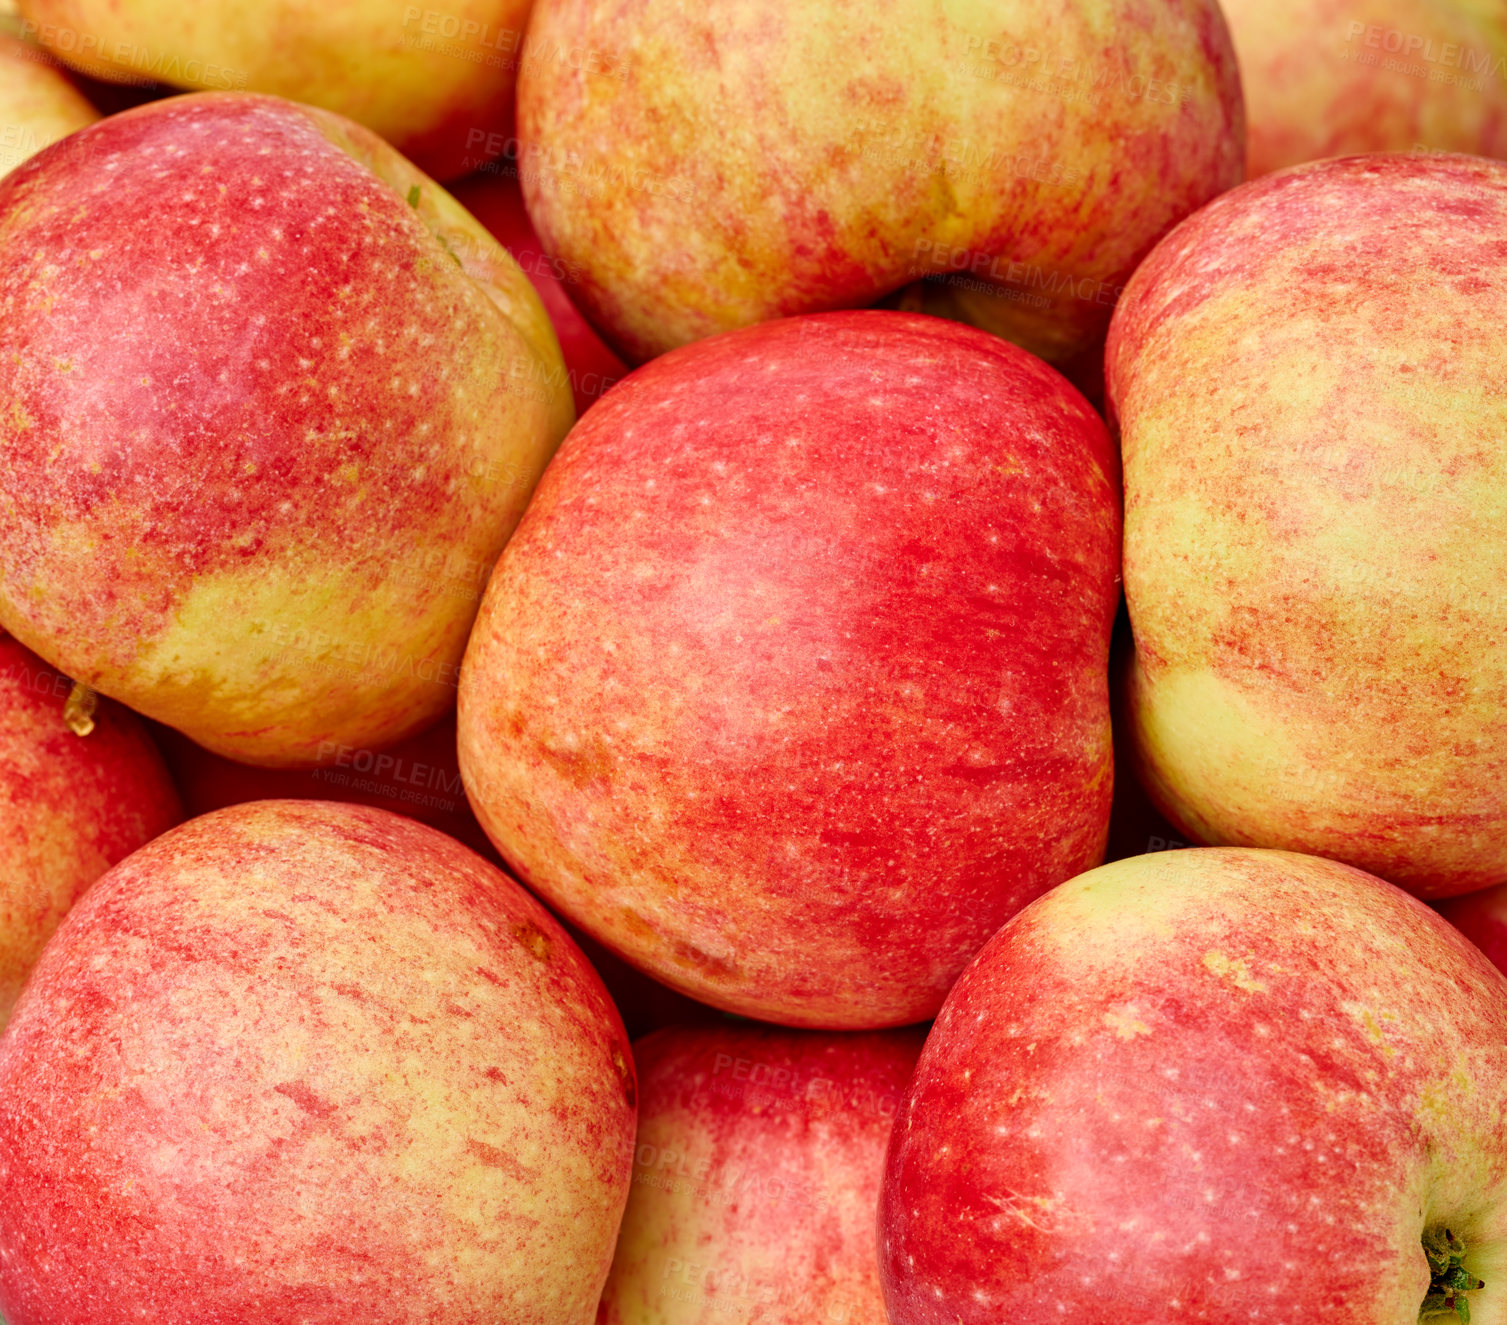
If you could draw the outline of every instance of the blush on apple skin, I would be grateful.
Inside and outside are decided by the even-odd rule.
[[[0,1028],[4,1025],[30,970],[70,906],[111,866],[182,820],[180,800],[161,758],[134,715],[110,701],[101,701],[93,713],[93,731],[77,736],[63,717],[72,683],[0,631]]]
[[[225,93],[173,98],[112,117],[39,154],[0,182],[0,474],[0,623],[59,668],[227,756],[273,766],[311,766],[331,747],[380,748],[421,730],[448,712],[479,589],[573,413],[544,306],[517,265],[453,199],[365,129],[326,112],[265,97]]]
[[[46,950],[0,1043],[0,1310],[12,1325],[113,1325],[257,1320],[272,1325],[584,1325],[593,1320],[629,1188],[637,1095],[629,1041],[600,981],[558,925],[512,881],[447,836],[378,809],[275,800],[197,818],[128,858],[84,896]]]
[[[1162,1325],[1173,1319],[1228,1325],[1253,1321],[1404,1325],[1416,1321],[1430,1278],[1420,1242],[1427,1227],[1449,1227],[1467,1243],[1466,1267],[1487,1286],[1469,1296],[1473,1320],[1500,1320],[1507,1306],[1507,1142],[1507,982],[1469,943],[1418,900],[1347,865],[1287,853],[1225,848],[1160,853],[1109,864],[1058,887],[1005,925],[958,982],[933,1028],[894,1126],[880,1210],[881,1269],[891,1325],[1039,1325],[1066,1320]]]
[[[537,237],[525,209],[514,166],[500,162],[453,186],[454,197],[508,250],[535,287],[547,311],[559,341],[578,417],[629,371],[628,367],[610,348],[575,306],[570,292],[579,291],[585,273],[562,259],[550,257]]]
[[[849,312],[772,323],[678,350],[629,376],[584,417],[552,466],[489,586],[462,672],[459,727],[461,766],[476,814],[518,876],[577,924],[657,978],[710,1005],[766,1020],[839,1030],[909,1024],[932,1016],[957,974],[998,925],[1032,897],[1102,858],[1112,782],[1106,666],[1118,590],[1117,462],[1100,419],[1060,376],[1016,347],[961,324],[892,312]]]
[[[664,1030],[634,1044],[641,1096],[633,1185],[598,1318],[599,1325],[706,1325],[731,1319],[757,1320],[763,1325],[864,1325],[884,1320],[875,1244],[876,1209],[891,1124],[924,1038],[920,1029],[857,1034],[724,1027]]]
[[[1152,245],[1178,221],[1242,178],[1245,131],[1238,67],[1219,6],[1211,0],[957,0],[940,10],[928,0],[836,7],[827,0],[790,0],[687,6],[676,0],[537,0],[529,38],[541,48],[584,52],[581,60],[527,62],[518,81],[519,166],[530,215],[549,254],[583,273],[577,301],[618,352],[635,364],[696,339],[782,316],[864,306],[929,276],[925,308],[981,326],[1075,372],[1101,349],[1114,295]]]
[[[1507,229],[1507,165],[1464,155],[1380,155],[1335,159],[1268,175],[1223,196],[1172,233],[1138,270],[1116,310],[1106,357],[1110,411],[1120,433],[1125,469],[1125,589],[1137,649],[1129,686],[1135,763],[1153,800],[1186,840],[1298,850],[1346,861],[1428,898],[1473,892],[1507,879],[1507,532],[1499,515],[1507,480],[1507,421],[1501,384],[1507,377],[1507,275],[1500,238]]]
[[[1463,0],[1221,0],[1240,63],[1248,126],[1247,173],[1251,178],[1304,162],[1357,153],[1427,150],[1507,157],[1507,7]]]

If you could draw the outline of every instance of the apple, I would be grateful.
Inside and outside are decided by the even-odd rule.
[[[98,119],[98,113],[49,56],[0,30],[0,177],[38,151]]]
[[[558,339],[578,416],[627,373],[628,368],[601,338],[572,302],[571,291],[579,289],[583,273],[560,259],[549,257],[535,234],[524,205],[514,166],[499,161],[456,185],[453,195],[513,256],[533,284],[548,313]]]
[[[1224,847],[1160,853],[1118,861],[1063,884],[1003,926],[953,989],[928,1039],[894,1124],[880,1204],[880,1266],[890,1325],[1039,1325],[1066,1320],[1151,1325],[1183,1320],[1225,1325],[1255,1321],[1383,1325],[1507,1318],[1507,980],[1423,903],[1348,865],[1282,852]]]
[[[511,129],[516,71],[526,62],[571,59],[570,52],[547,51],[524,41],[531,0],[349,0],[328,4],[268,4],[260,0],[39,0],[21,0],[22,33],[92,78],[123,83],[160,83],[184,89],[263,92],[328,109],[379,133],[433,177],[444,180],[464,175],[480,162],[474,139]]]
[[[271,800],[193,819],[118,864],[74,908],[43,955],[0,1043],[0,1310],[11,1325],[112,1325],[254,1320],[272,1325],[493,1325],[500,1321],[592,1322],[630,1185],[636,1089],[629,1042],[597,976],[548,913],[497,869],[441,833],[380,809],[313,802]]]
[[[1136,649],[1129,687],[1135,759],[1154,801],[1190,842],[1294,849],[1349,862],[1428,898],[1469,892],[1507,881],[1507,526],[1507,415],[1499,387],[1507,371],[1507,267],[1507,165],[1464,156],[1382,155],[1337,159],[1266,176],[1220,198],[1169,236],[1136,274],[1116,311],[1106,358],[1110,405],[1121,434],[1125,475],[1125,589]]]
[[[641,1098],[631,1191],[597,1325],[661,1325],[754,1318],[764,1325],[863,1325],[884,1320],[875,1243],[877,1203],[892,1120],[921,1048],[921,1030],[851,1034],[729,1027],[662,1030],[635,1044]]]
[[[714,1007],[769,1021],[825,1029],[875,1029],[928,1019],[974,951],[1019,906],[1102,858],[1113,782],[1106,658],[1118,596],[1119,516],[1116,458],[1099,417],[1055,371],[1015,346],[961,324],[896,312],[855,311],[783,320],[687,346],[632,373],[584,416],[554,461],[489,584],[462,667],[459,756],[467,793],[482,824],[518,877],[570,920],[659,980]]]
[[[1507,972],[1507,884],[1488,890],[1451,898],[1435,904],[1435,909],[1474,943],[1497,968]]]
[[[556,341],[541,303],[516,263],[441,189],[366,130],[327,112],[251,94],[207,93],[153,103],[103,121],[38,155],[0,182],[0,482],[0,624],[67,674],[233,759],[288,768],[332,762],[332,750],[381,748],[422,730],[452,709],[460,660],[483,582],[573,414]]]
[[[975,323],[1064,366],[1098,351],[1116,294],[1145,253],[1174,223],[1241,179],[1245,132],[1238,73],[1227,30],[1215,0],[958,0],[941,9],[928,0],[861,6],[806,0],[686,5],[677,0],[538,0],[530,42],[583,53],[576,61],[531,61],[519,74],[520,174],[530,213],[549,254],[582,273],[577,302],[615,348],[633,363],[721,331],[792,314],[864,306],[917,281],[934,281],[924,308]]]
[[[1247,172],[1252,177],[1319,158],[1370,152],[1424,149],[1507,157],[1507,7],[1496,0],[1481,4],[1468,0],[1221,0],[1238,56],[1245,96],[1248,135]]]
[[[177,823],[183,814],[176,790],[154,746],[132,713],[106,700],[70,725],[65,713],[74,686],[13,640],[0,632],[0,1028],[5,1022],[45,943],[76,899],[112,865]]]

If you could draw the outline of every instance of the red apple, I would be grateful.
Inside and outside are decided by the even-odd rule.
[[[534,285],[548,313],[560,345],[577,413],[581,414],[629,370],[622,360],[611,350],[576,307],[571,293],[580,291],[584,273],[579,267],[548,255],[536,235],[525,209],[514,167],[499,162],[453,187],[455,196],[511,254]]]
[[[1498,887],[1449,899],[1435,904],[1435,909],[1474,943],[1498,969],[1507,971],[1507,883]]]
[[[875,1246],[876,1209],[891,1123],[921,1046],[921,1030],[854,1034],[728,1028],[663,1030],[634,1045],[641,1092],[632,1188],[597,1325],[707,1325],[731,1319],[757,1320],[762,1325],[864,1325],[884,1319]]]
[[[1109,401],[1121,435],[1125,486],[1125,592],[1136,645],[1128,692],[1135,761],[1153,800],[1189,841],[1304,851],[1353,864],[1427,898],[1460,894],[1507,882],[1507,452],[1507,336],[1507,164],[1466,156],[1401,154],[1338,158],[1265,176],[1221,197],[1170,234],[1135,274],[1116,310],[1106,357]]]
[[[1198,849],[1124,859],[1062,885],[1004,927],[955,986],[929,1037],[894,1126],[880,1209],[880,1261],[890,1325],[1040,1325],[1064,1321],[1148,1325],[1185,1321],[1216,1325],[1414,1325],[1427,1301],[1435,1325],[1468,1319],[1444,1300],[1458,1291],[1477,1325],[1507,1320],[1507,980],[1429,908],[1380,880],[1339,863],[1268,850]],[[1440,1249],[1448,1229],[1463,1265],[1460,1288],[1433,1296],[1426,1247]]]
[[[366,130],[329,113],[265,97],[224,93],[174,98],[111,117],[40,153],[0,182],[0,584],[0,623],[58,668],[227,756],[268,765],[309,766],[339,747],[378,748],[419,731],[448,712],[479,588],[573,415],[549,318],[519,267],[453,199]]]
[[[629,1044],[599,979],[549,914],[499,871],[444,835],[382,810],[274,800],[193,819],[116,866],[74,909],[45,952],[0,1043],[0,1309],[11,1325],[125,1325],[146,1319],[177,1325],[253,1321],[269,1325],[496,1325],[497,1321],[584,1325],[593,1320],[629,1187],[636,1093]]]
[[[179,821],[183,810],[163,762],[134,715],[112,702],[102,701],[75,731],[63,715],[74,686],[5,634],[0,633],[0,1027],[4,1024],[32,966],[69,907],[108,868]]]
[[[1017,347],[957,323],[895,312],[848,312],[775,322],[684,348],[630,375],[584,417],[555,461],[489,585],[462,671],[459,726],[461,767],[476,814],[518,876],[570,919],[652,975],[704,1002],[757,1018],[836,1030],[903,1025],[932,1016],[957,974],[998,925],[1029,899],[1102,858],[1112,781],[1106,661],[1117,596],[1119,514],[1115,457],[1100,419],[1058,374]]]
[[[992,330],[1056,364],[1077,365],[1100,348],[1115,296],[1145,253],[1176,222],[1241,179],[1245,132],[1238,69],[1219,5],[1210,0],[913,0],[835,5],[829,0],[611,0],[537,0],[528,38],[540,51],[570,50],[576,59],[526,61],[518,82],[519,166],[530,213],[549,254],[582,273],[578,301],[615,348],[634,363],[711,334],[787,315],[864,306],[920,280],[923,307]]]

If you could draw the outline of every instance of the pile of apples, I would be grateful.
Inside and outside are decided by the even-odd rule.
[[[1507,0],[525,0],[0,0],[0,1314],[8,1325],[1164,1325],[1507,1325],[1507,793],[1507,162]]]

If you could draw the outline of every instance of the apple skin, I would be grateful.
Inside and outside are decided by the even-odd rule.
[[[326,763],[332,747],[377,748],[418,732],[452,709],[459,663],[484,579],[573,415],[556,342],[543,306],[517,265],[448,195],[366,130],[326,112],[251,94],[209,93],[158,102],[110,118],[39,154],[0,182],[0,455],[0,624],[64,672],[234,759],[277,767]]]
[[[556,458],[488,587],[462,670],[459,715],[460,766],[474,810],[513,871],[561,913],[650,974],[702,1002],[761,1020],[824,1029],[875,1029],[928,1019],[972,954],[1025,901],[1102,859],[1113,783],[1106,659],[1118,595],[1119,515],[1116,460],[1100,419],[1057,373],[1016,347],[961,324],[893,311],[816,315],[750,328],[678,350],[631,374],[586,414]]]
[[[94,79],[129,83],[158,82],[180,88],[263,92],[320,107],[357,121],[383,137],[437,180],[455,179],[473,169],[476,136],[510,130],[517,68],[530,54],[522,45],[531,0],[446,0],[442,5],[380,0],[320,4],[305,0],[270,5],[263,0],[229,0],[184,4],[172,0],[21,0],[22,33]]]
[[[575,306],[570,291],[578,289],[583,273],[559,259],[549,257],[532,228],[513,167],[498,163],[455,185],[454,196],[512,255],[533,284],[549,316],[561,348],[578,416],[629,371],[628,366],[613,352]]]
[[[920,1051],[924,1032],[915,1030],[853,1034],[726,1027],[663,1030],[633,1045],[639,1073],[640,1109],[632,1188],[597,1325],[713,1325],[731,1318],[755,1318],[763,1325],[865,1324],[884,1321],[875,1244],[876,1211],[891,1121]]]
[[[1007,923],[958,982],[931,1032],[894,1125],[880,1207],[880,1267],[891,1325],[1038,1325],[1065,1320],[1161,1325],[1168,1321],[1413,1325],[1430,1281],[1420,1242],[1426,1227],[1449,1227],[1465,1240],[1467,1269],[1487,1284],[1469,1295],[1472,1320],[1493,1324],[1507,1318],[1507,1142],[1507,980],[1423,903],[1347,865],[1281,852],[1228,848],[1166,852],[1119,861],[1064,884]]]
[[[169,1325],[254,1320],[274,1325],[494,1325],[498,1321],[584,1325],[593,1320],[629,1187],[636,1090],[629,1041],[597,976],[549,915],[505,875],[441,833],[379,809],[275,800],[197,818],[128,858],[84,896],[49,945],[0,1043],[0,1309],[11,1325],[125,1325],[145,1317]]]
[[[1247,175],[1252,178],[1293,165],[1334,156],[1419,149],[1507,157],[1507,9],[1496,0],[1481,4],[1450,0],[1221,0],[1240,62],[1247,117]]]
[[[596,62],[530,62],[519,75],[520,169],[529,211],[548,252],[584,272],[578,303],[630,363],[719,332],[783,316],[865,305],[931,274],[953,278],[922,308],[978,324],[1060,365],[1101,347],[1114,294],[1156,240],[1179,220],[1242,178],[1245,130],[1237,65],[1218,5],[1211,0],[956,0],[941,11],[928,0],[872,5],[814,0],[721,0],[693,7],[670,0],[538,0],[529,34],[540,46],[593,52]]]
[[[49,56],[0,30],[0,177],[43,148],[99,119],[97,111]]]
[[[1507,485],[1507,410],[1498,387],[1507,371],[1507,276],[1500,245],[1507,222],[1507,165],[1464,156],[1394,155],[1337,159],[1263,177],[1221,198],[1170,235],[1136,274],[1115,313],[1106,360],[1112,418],[1119,426],[1125,470],[1125,589],[1137,650],[1129,684],[1136,764],[1155,803],[1191,842],[1288,848],[1346,861],[1428,898],[1470,892],[1507,880],[1507,537],[1500,516]]]
[[[76,735],[64,721],[64,708],[73,684],[0,631],[0,1028],[4,1024],[44,945],[75,900],[110,867],[181,820],[183,806],[155,747],[133,714],[107,700],[93,713],[94,728],[85,736]]]

